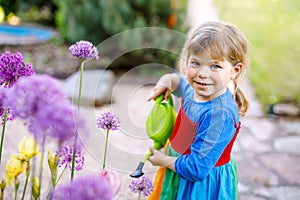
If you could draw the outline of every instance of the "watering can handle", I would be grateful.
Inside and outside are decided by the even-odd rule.
[[[162,94],[156,98],[155,103],[155,104],[159,104],[163,101],[164,97],[164,94]],[[172,95],[170,94],[168,98],[168,102],[172,107],[173,105]]]

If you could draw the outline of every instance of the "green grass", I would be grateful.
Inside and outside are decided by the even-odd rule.
[[[258,97],[264,108],[269,104],[281,102],[288,99],[294,101],[300,106],[300,28],[300,0],[253,0],[249,1],[237,0],[214,0],[215,5],[219,14],[221,20],[226,21],[235,25],[241,29],[248,39],[250,43],[250,49],[252,68],[250,75],[250,79],[256,91]]]

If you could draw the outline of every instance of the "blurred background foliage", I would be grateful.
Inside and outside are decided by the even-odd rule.
[[[300,107],[300,80],[299,76],[300,72],[300,28],[299,24],[300,18],[300,0],[253,0],[249,1],[231,0],[213,0],[216,6],[221,19],[234,24],[242,30],[250,42],[250,46],[252,66],[252,70],[250,74],[251,81],[253,84],[258,97],[265,109],[271,104],[284,102],[296,104]]]
[[[184,25],[184,21],[186,13],[186,8],[187,0],[153,0],[149,1],[143,0],[65,0],[50,0],[46,1],[42,0],[0,0],[0,6],[4,8],[6,17],[13,13],[20,17],[23,22],[36,23],[53,26],[58,30],[63,41],[69,44],[81,40],[87,40],[96,45],[113,36],[122,32],[136,28],[147,27],[153,27],[166,28],[181,32],[186,32]],[[178,59],[178,54],[171,52],[178,52],[178,46],[182,46],[184,42],[184,38],[172,38],[173,34],[156,35],[155,41],[165,47],[168,51],[155,48],[147,48],[134,50],[123,55],[110,64],[109,68],[129,69],[141,64],[150,63],[157,63],[169,66],[174,67]],[[116,46],[113,48],[121,48],[122,45],[130,43],[142,43],[135,46],[145,46],[144,39],[141,40],[135,39],[144,35],[136,35],[130,38],[126,37],[118,41],[120,46]]]
[[[298,24],[300,20],[300,0],[252,0],[247,2],[238,0],[213,0],[221,19],[236,25],[243,31],[250,42],[252,68],[250,78],[259,99],[266,110],[268,105],[288,101],[300,105],[300,80],[298,76],[300,69],[298,65],[300,61],[300,28]],[[98,44],[115,35],[127,30],[144,27],[153,27],[168,28],[186,34],[187,28],[185,24],[187,0],[103,0],[26,0],[0,0],[3,21],[13,14],[18,16],[26,23],[37,23],[54,27],[59,31],[61,40],[66,45],[83,39]],[[146,63],[157,63],[175,67],[179,55],[170,52],[179,52],[178,47],[182,47],[184,37],[172,38],[172,34],[159,34],[150,39],[168,49],[169,51],[157,48],[144,48],[125,53],[109,64],[109,68],[127,70]],[[115,49],[132,46],[146,46],[144,36],[138,34],[122,37],[117,46],[109,46],[111,53]]]
[[[0,5],[2,8],[4,12],[4,19],[2,20],[6,20],[12,15],[16,15],[22,19],[22,21],[27,22],[34,22],[39,23],[45,25],[49,25],[54,26],[55,17],[55,13],[57,10],[57,6],[54,0],[46,0],[48,1],[40,0],[25,0],[27,1],[21,0],[0,0]]]

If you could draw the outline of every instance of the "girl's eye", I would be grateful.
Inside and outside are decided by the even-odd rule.
[[[222,67],[218,65],[211,65],[211,67],[210,65],[211,69],[220,69]]]
[[[200,63],[195,61],[191,61],[191,65],[194,67],[199,67],[200,65]]]

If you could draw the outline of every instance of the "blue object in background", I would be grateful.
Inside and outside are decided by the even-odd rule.
[[[0,24],[0,36],[4,37],[6,36],[10,39],[8,40],[0,42],[3,43],[10,43],[11,40],[15,40],[12,42],[13,44],[18,43],[22,44],[22,39],[23,37],[25,41],[27,37],[28,38],[34,38],[34,43],[39,42],[44,42],[51,39],[54,35],[54,31],[44,28],[40,27],[26,26],[15,26],[4,24]]]

